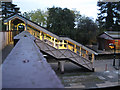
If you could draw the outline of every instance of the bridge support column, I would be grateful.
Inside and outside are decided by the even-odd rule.
[[[60,70],[61,74],[64,74],[64,65],[65,61],[59,61],[58,64],[58,70]]]
[[[60,70],[60,62],[58,60],[58,66],[57,70]]]

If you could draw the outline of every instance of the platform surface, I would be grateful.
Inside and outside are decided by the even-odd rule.
[[[23,37],[25,38],[21,38],[15,46],[4,62],[2,66],[2,87],[5,88],[63,88],[63,84],[62,86],[61,82],[54,72],[51,67],[47,62],[45,58],[44,58],[42,53],[41,53],[39,49],[34,42],[33,39],[32,39],[28,37]]]

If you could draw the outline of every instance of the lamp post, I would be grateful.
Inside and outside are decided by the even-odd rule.
[[[119,17],[120,17],[120,0],[118,5],[118,14],[119,14]],[[119,58],[119,67],[120,67],[120,58]],[[119,18],[119,21],[120,21],[120,18]],[[120,22],[119,22],[119,25],[120,25]]]
[[[110,43],[109,46],[111,49],[114,49],[114,57],[113,62],[113,66],[115,66],[115,62],[116,52],[116,45],[112,43]]]

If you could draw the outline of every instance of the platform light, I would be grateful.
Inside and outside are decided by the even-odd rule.
[[[110,43],[109,46],[111,49],[114,49],[114,55],[113,62],[113,66],[115,66],[115,62],[116,52],[116,45],[112,43]]]
[[[110,43],[109,46],[112,50],[114,48],[114,44],[112,43]]]

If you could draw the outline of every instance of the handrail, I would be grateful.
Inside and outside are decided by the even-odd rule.
[[[94,51],[88,48],[77,42],[67,37],[61,37],[57,36],[56,38],[56,35],[44,29],[45,31],[45,32],[42,30],[43,33],[45,33],[49,35],[50,33],[50,37],[51,35],[54,39],[55,38],[60,41],[61,40],[66,40],[70,41],[70,42],[75,44],[85,50],[89,51],[89,52],[94,54],[97,55],[99,54]],[[40,31],[39,29],[38,31]],[[30,28],[30,27],[29,26],[29,28]],[[49,33],[48,34],[48,32],[49,32]],[[54,36],[55,36],[55,37],[54,38]]]
[[[73,43],[78,46],[85,50],[86,50],[93,54],[98,55],[96,52],[86,47],[79,43],[78,43],[75,41],[69,38],[64,37],[60,37],[52,33],[44,28],[40,26],[36,23],[35,23],[30,20],[29,20],[22,16],[18,14],[16,14],[4,20],[4,23],[8,23],[7,22],[17,18],[23,21],[26,25],[24,26],[30,27],[28,26],[34,27],[37,31],[46,33],[46,34],[50,35],[50,36],[55,38],[59,40],[67,40],[71,42],[72,43]]]
[[[93,67],[93,63],[92,60],[90,60],[78,55],[80,55],[68,49],[59,49],[59,50],[57,48],[53,47],[53,46],[43,40],[40,40],[40,42],[39,42],[39,38],[37,36],[35,41],[38,46],[42,51],[47,53],[48,50],[49,50],[49,48],[46,48],[45,50],[43,46],[44,45],[47,47],[49,46],[50,47],[50,46],[54,48],[53,51],[55,51],[56,50],[57,51],[58,50],[58,52],[63,52],[61,50],[63,50],[64,52],[68,52],[69,51],[69,53],[74,53],[75,57],[74,56],[75,60],[73,60],[74,62],[77,63],[78,65],[81,65],[86,68],[90,70],[92,70]],[[59,59],[61,58],[61,56],[59,56],[53,52],[52,52],[52,50],[51,50],[52,53],[51,54],[48,52],[48,54],[52,55],[53,57],[55,57]],[[71,60],[73,59],[73,56],[70,57],[70,55],[68,55],[68,57],[66,55],[62,55],[65,56],[65,58],[67,58]],[[81,63],[81,60],[82,60],[82,62],[84,62],[84,63]],[[39,43],[41,43],[40,45]],[[45,44],[47,44],[47,46]],[[79,58],[78,60],[77,58]],[[42,44],[44,44],[42,45]],[[65,50],[65,51],[64,50]],[[77,56],[77,57],[76,57]],[[79,57],[78,56],[79,56]],[[63,58],[63,57],[62,57]],[[85,66],[84,65],[85,65]]]
[[[30,27],[27,28],[29,29],[28,32],[30,32],[33,36],[38,37],[39,37],[39,39],[47,43],[57,49],[68,49],[76,53],[77,54],[78,54],[82,57],[86,59],[92,61],[90,62],[94,62],[94,58],[95,60],[94,56],[98,54],[97,53],[90,49],[86,47],[71,39],[67,37],[61,37],[57,36],[57,37],[58,38],[52,37],[55,36],[57,35],[55,35],[52,33],[48,31],[46,30],[48,32],[49,32],[49,33],[48,33],[43,32],[43,29],[42,31],[37,29],[35,27],[35,31],[32,26],[32,28]],[[32,30],[31,33],[29,30]],[[50,35],[53,34],[52,35],[54,36],[52,36]],[[49,36],[49,34],[50,33],[50,34]]]
[[[86,54],[86,51],[83,51],[84,49],[81,47],[81,50],[80,49],[79,50],[77,48],[73,47],[67,43],[64,43],[59,41],[59,42],[55,42],[52,40],[48,38],[45,37],[43,37],[42,41],[44,41],[44,42],[57,49],[61,49],[59,48],[60,45],[64,46],[63,45],[66,45],[66,48],[63,49],[67,49],[74,52],[75,53],[78,54],[85,59],[90,61],[92,61],[92,58],[91,58],[93,56]],[[31,34],[34,35],[37,39],[38,37],[35,34]],[[67,38],[64,39],[67,40]],[[62,39],[63,40],[63,38]],[[40,39],[40,38],[39,38]],[[82,50],[83,49],[83,50]],[[73,50],[74,50],[74,51]],[[91,59],[90,58],[91,58]]]

